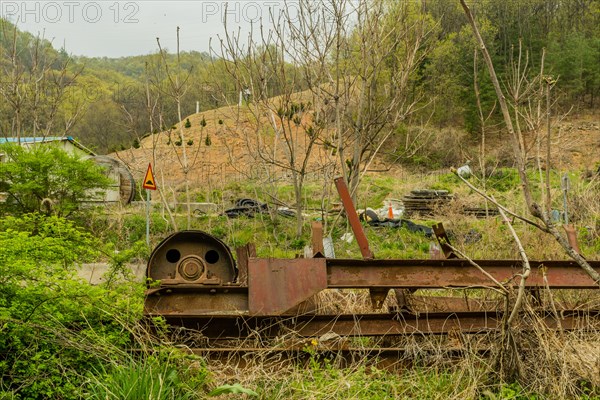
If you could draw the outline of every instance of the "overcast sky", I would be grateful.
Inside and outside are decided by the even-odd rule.
[[[182,50],[209,51],[209,38],[224,33],[223,20],[226,13],[230,31],[239,27],[245,32],[249,32],[252,21],[258,23],[261,17],[265,20],[269,20],[269,9],[277,12],[285,5],[283,1],[275,0],[250,0],[158,1],[154,0],[122,1],[111,0],[89,1],[66,0],[62,1],[46,1],[0,0],[0,15],[12,22],[17,24],[18,28],[35,34],[39,33],[52,42],[55,48],[65,47],[69,54],[95,57],[119,57],[133,55],[149,54],[157,50],[156,37],[161,38],[161,45],[171,50],[176,49],[176,26],[180,27],[180,46]],[[287,0],[288,7],[295,8],[294,0]]]

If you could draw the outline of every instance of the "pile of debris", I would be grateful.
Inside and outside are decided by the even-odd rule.
[[[236,218],[242,216],[253,218],[257,214],[265,214],[269,213],[269,208],[267,204],[254,199],[242,198],[235,201],[235,206],[224,211],[225,215],[230,218]],[[286,217],[296,217],[296,212],[286,207],[277,207],[276,212],[280,215]]]
[[[492,205],[487,208],[483,207],[468,207],[466,205],[463,209],[464,214],[473,216],[477,218],[481,218],[494,217],[499,215],[499,211],[496,207]]]
[[[371,226],[378,227],[401,228],[405,228],[410,231],[416,233],[421,233],[429,238],[433,236],[433,229],[427,226],[417,224],[410,220],[398,218],[380,218],[376,211],[369,208],[359,214],[359,219],[367,222]]]
[[[446,190],[418,189],[420,190],[413,190],[402,198],[402,201],[404,205],[404,212],[406,216],[417,215],[433,215],[435,210],[447,205],[453,200],[453,196]]]
[[[242,199],[237,199],[235,202],[235,206],[224,211],[225,215],[230,218],[235,218],[241,216],[252,217],[258,213],[268,213],[268,207],[266,203],[263,203],[253,199],[244,198]]]

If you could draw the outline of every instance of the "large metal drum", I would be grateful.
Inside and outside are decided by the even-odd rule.
[[[235,282],[237,272],[232,254],[228,247],[220,240],[202,231],[182,231],[173,234],[162,241],[152,252],[147,269],[147,277],[152,280],[160,280],[162,285],[192,284],[213,285],[220,285]]]

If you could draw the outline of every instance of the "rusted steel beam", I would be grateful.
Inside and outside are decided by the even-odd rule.
[[[167,288],[153,289],[149,290],[146,297],[144,305],[144,315],[175,316],[203,315],[207,316],[214,315],[226,315],[247,314],[248,306],[248,288],[238,287],[225,287],[221,286],[215,287],[205,286],[180,285]]]
[[[458,259],[438,260],[369,260],[327,259],[327,274],[328,288],[403,288],[490,287],[495,286],[492,281],[465,260]],[[597,285],[574,261],[530,261],[531,273],[526,282],[527,287],[544,287],[544,273],[546,276],[550,288],[580,288],[597,289]],[[522,271],[522,262],[518,260],[474,260],[497,280],[507,285],[517,286],[519,282],[519,275]],[[600,261],[589,261],[591,267],[600,273]]]
[[[568,242],[571,247],[579,254],[581,254],[581,252],[579,247],[577,238],[577,234],[573,225],[569,224],[564,224],[563,227],[566,233]]]
[[[501,325],[503,314],[492,312],[488,313],[482,312],[466,312],[462,313],[433,313],[417,315],[402,313],[395,315],[387,320],[385,315],[377,314],[358,315],[351,318],[339,318],[331,320],[313,320],[297,326],[296,332],[299,336],[310,337],[322,336],[326,333],[333,333],[343,336],[386,336],[420,334],[446,334],[452,332],[459,332],[463,334],[477,334],[499,329]],[[561,317],[560,324],[562,329],[570,330],[590,323],[584,319],[589,316],[570,312]],[[549,314],[542,314],[538,316],[549,329],[559,328],[556,318]]]
[[[359,246],[362,255],[364,259],[371,259],[375,257],[369,247],[369,244],[360,222],[349,191],[343,177],[336,177],[334,181],[338,192],[355,237]]]
[[[420,316],[406,313],[390,314],[387,318],[380,314],[357,315],[352,318],[341,318],[330,320],[315,320],[302,324],[298,324],[296,331],[299,336],[309,337],[320,336],[330,332],[342,336],[383,336],[406,335],[419,333],[428,334],[441,334],[453,331],[459,331],[463,333],[480,333],[498,328],[502,316],[495,313],[463,313],[459,314],[447,313],[431,313]]]
[[[380,337],[387,336],[397,336],[417,334],[445,334],[458,331],[463,334],[478,334],[500,329],[504,313],[496,312],[443,312],[414,314],[407,312],[402,313],[322,315],[302,315],[278,318],[270,316],[261,317],[209,316],[180,315],[176,316],[165,316],[167,323],[185,327],[201,331],[207,338],[221,340],[247,338],[254,334],[259,334],[261,338],[279,337],[285,335],[289,337],[318,337],[334,334],[343,337],[360,336]],[[593,320],[598,322],[599,310],[589,312],[565,310],[560,313],[560,321],[549,312],[540,312],[535,316],[550,329],[558,328],[559,322],[562,329],[569,330],[590,326]]]

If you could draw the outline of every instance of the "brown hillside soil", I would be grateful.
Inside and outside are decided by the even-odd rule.
[[[598,169],[600,166],[600,117],[599,113],[595,113],[565,121],[559,125],[559,129],[555,129],[556,139],[552,141],[553,145],[553,157],[557,168],[563,169],[580,170],[584,171]]]
[[[240,181],[249,178],[272,176],[276,179],[287,179],[290,171],[265,163],[259,155],[257,149],[268,147],[271,154],[275,140],[275,134],[266,116],[261,116],[261,132],[257,133],[256,117],[245,107],[230,106],[207,111],[189,116],[191,128],[183,128],[183,141],[179,143],[179,126],[174,126],[171,130],[148,136],[142,140],[138,149],[133,148],[112,154],[127,164],[136,178],[142,179],[150,162],[152,163],[158,185],[175,190],[181,190],[184,182],[183,165],[183,150],[185,148],[190,169],[189,178],[191,188],[201,188],[214,187],[232,181]],[[332,165],[338,159],[332,154],[332,149],[321,143],[314,147],[308,165],[307,173],[309,177],[321,173],[325,165]],[[312,123],[310,115],[303,115],[300,126],[292,128],[298,139],[296,152],[300,155],[300,164],[308,141],[305,129]],[[276,160],[285,165],[289,151],[285,142],[280,138],[276,151]]]
[[[257,154],[256,119],[245,107],[230,106],[190,115],[191,128],[183,128],[184,140],[178,147],[179,127],[143,138],[140,148],[126,150],[113,154],[127,164],[136,178],[141,181],[146,171],[148,163],[152,162],[158,185],[177,191],[182,189],[184,180],[182,169],[182,152],[185,145],[190,167],[189,179],[191,187],[203,189],[218,187],[229,182],[271,174],[276,179],[284,180],[290,176],[284,169],[264,166]],[[552,129],[552,167],[561,171],[594,171],[600,166],[600,117],[597,112],[576,116],[570,116]],[[321,144],[317,146],[311,158],[309,170],[316,175],[325,164],[339,162],[330,149]],[[488,154],[510,154],[510,143],[501,136],[488,139]],[[274,138],[273,130],[266,128],[260,139],[272,145]],[[536,149],[533,140],[529,138],[529,152],[531,160],[535,159]],[[299,137],[306,136],[302,129],[311,123],[305,115],[299,128],[303,132]],[[400,167],[395,167],[385,175],[401,173],[405,176],[406,172]],[[281,141],[278,149],[281,160],[285,151],[285,144]],[[374,162],[372,169],[380,169],[383,163]],[[545,152],[545,136],[542,140],[542,157]],[[476,156],[478,150],[474,148],[469,153]],[[203,119],[207,122],[205,127],[200,126]],[[265,117],[264,126],[270,126]],[[211,144],[207,146],[207,136]]]

